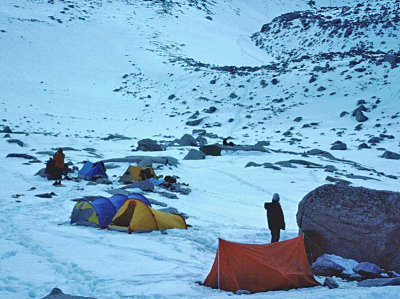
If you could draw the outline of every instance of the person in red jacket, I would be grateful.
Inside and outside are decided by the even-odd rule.
[[[53,157],[53,158],[55,162],[55,170],[54,170],[56,182],[52,185],[61,185],[62,174],[63,172],[64,166],[64,162],[65,156],[61,147],[58,150]]]
[[[279,202],[280,198],[279,199],[279,194],[275,193],[273,196],[272,202],[268,203],[264,203],[266,204],[264,206],[267,211],[268,226],[271,232],[271,243],[278,242],[279,242],[280,236],[280,229],[285,230],[285,224],[283,212],[281,206]]]

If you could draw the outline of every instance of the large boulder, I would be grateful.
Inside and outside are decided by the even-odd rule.
[[[207,145],[200,147],[200,150],[206,155],[217,156],[221,156],[221,147],[215,144],[216,145]]]
[[[343,267],[332,260],[330,258],[328,255],[321,255],[312,265],[312,270],[315,275],[326,276],[338,276],[343,272],[344,268],[345,267]]]
[[[137,150],[140,151],[162,151],[162,149],[161,145],[159,145],[157,141],[147,138],[148,139],[143,139],[139,141],[138,140],[138,145]]]
[[[321,186],[307,194],[299,204],[297,215],[297,222],[300,229],[307,237],[306,247],[308,255],[314,258],[324,253],[329,253],[360,261],[368,261],[374,263],[380,267],[391,270],[400,271],[400,212],[400,193],[394,192],[369,189],[361,187],[354,187],[339,183],[334,185],[330,184]]]
[[[188,153],[183,159],[186,160],[200,160],[205,159],[205,157],[206,155],[202,152],[195,149],[191,149]]]
[[[185,134],[179,139],[178,144],[181,146],[197,146],[198,144],[196,140],[192,135],[189,134]]]
[[[371,278],[375,278],[379,277],[381,273],[381,269],[376,265],[372,263],[368,262],[361,262],[355,267],[353,269],[354,272],[359,274],[365,277]]]

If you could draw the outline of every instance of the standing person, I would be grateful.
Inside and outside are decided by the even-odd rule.
[[[264,206],[267,211],[268,226],[271,232],[271,243],[278,242],[279,242],[280,236],[280,229],[285,230],[285,224],[283,212],[281,206],[279,202],[280,198],[279,199],[279,194],[275,193],[272,198],[272,202],[268,203],[264,203],[266,204]]]
[[[55,154],[53,158],[55,162],[55,171],[54,169],[55,177],[56,181],[52,184],[55,185],[61,185],[62,174],[64,169],[64,162],[65,156],[63,152],[62,148],[59,148],[57,152]]]

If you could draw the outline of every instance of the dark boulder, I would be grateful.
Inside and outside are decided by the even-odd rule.
[[[361,262],[355,267],[353,269],[354,272],[363,276],[364,277],[372,278],[376,278],[380,276],[381,272],[381,269],[376,265],[372,263],[366,262]]]
[[[400,286],[400,278],[398,277],[396,278],[385,278],[367,279],[362,281],[357,284],[358,287],[373,287],[392,286]]]
[[[337,142],[333,143],[331,148],[329,149],[334,150],[345,150],[347,149],[347,145],[344,143],[340,141],[335,141]]]
[[[330,289],[334,289],[339,287],[339,286],[335,280],[331,277],[326,277],[324,281],[323,286],[326,286]]]
[[[391,66],[393,68],[397,67],[397,64],[400,63],[400,57],[393,54],[388,53],[384,55],[383,60],[384,62],[388,62]]]
[[[193,136],[189,134],[185,134],[179,139],[178,144],[181,146],[197,146],[198,144],[196,140]]]
[[[364,122],[368,120],[368,116],[367,118],[363,113],[364,112],[358,111],[357,112],[355,116],[356,120],[356,121],[360,122]]]
[[[200,124],[204,119],[205,118],[201,118],[199,119],[194,120],[190,121],[188,121],[187,120],[186,125],[191,126],[196,126]]]
[[[1,133],[13,133],[9,126],[6,126],[2,131],[1,129]]]
[[[138,145],[137,150],[140,151],[162,151],[161,145],[159,145],[157,141],[150,139],[146,138],[148,139],[143,139],[139,141],[138,140]]]
[[[24,145],[24,144],[21,140],[17,139],[8,139],[7,142],[12,144],[16,144],[20,146],[21,147],[25,146]]]
[[[391,270],[400,271],[400,224],[400,193],[348,186],[340,183],[335,185],[331,184],[321,186],[307,194],[299,204],[297,215],[297,222],[301,231],[311,232],[317,237],[313,242],[319,247],[319,252],[311,248],[307,248],[307,254],[315,256],[321,255],[321,251],[360,261],[368,261],[374,263],[380,267]]]
[[[221,150],[220,146],[216,145],[206,145],[201,147],[200,146],[200,150],[206,155],[217,156],[221,156]]]
[[[400,154],[395,153],[390,151],[385,151],[381,157],[387,159],[400,160]]]
[[[343,271],[344,269],[345,268],[333,261],[326,255],[321,255],[312,265],[312,270],[315,275],[324,276],[339,276]]]
[[[63,293],[61,289],[57,288],[55,288],[50,292],[51,293],[43,298],[44,299],[96,299],[92,297],[75,296]]]

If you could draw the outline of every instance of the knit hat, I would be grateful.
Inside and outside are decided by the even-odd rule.
[[[272,201],[276,201],[279,202],[280,198],[278,193],[275,193],[273,196]]]

